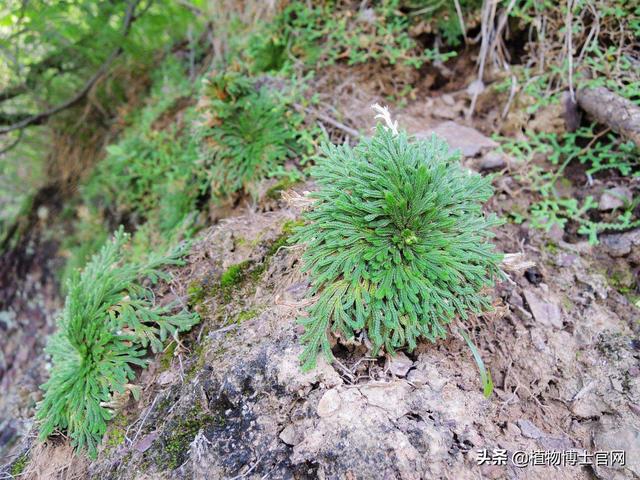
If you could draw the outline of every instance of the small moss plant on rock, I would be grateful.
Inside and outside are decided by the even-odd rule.
[[[23,453],[12,463],[10,469],[10,473],[12,477],[18,477],[22,475],[29,461],[29,457],[27,453]]]
[[[216,417],[209,413],[205,413],[199,405],[194,405],[192,409],[186,412],[182,416],[172,420],[174,428],[166,430],[169,432],[168,437],[162,440],[163,445],[160,462],[161,467],[173,470],[181,465],[186,459],[189,452],[190,445],[200,430],[208,426],[224,424],[224,416]]]
[[[434,136],[427,140],[411,141],[406,133],[397,131],[397,124],[391,121],[387,110],[376,106],[388,125],[378,125],[372,138],[362,140],[357,147],[324,145],[322,158],[311,172],[319,188],[311,194],[314,204],[304,215],[305,225],[297,229],[293,241],[306,244],[304,267],[311,275],[311,294],[316,296],[316,302],[308,309],[308,317],[299,320],[305,328],[302,340],[305,345],[301,358],[304,369],[313,369],[320,351],[333,360],[329,339],[330,331],[351,339],[358,332],[364,332],[373,345],[373,353],[377,354],[382,348],[391,353],[400,348],[414,349],[421,337],[433,341],[446,336],[448,326],[456,316],[466,320],[469,312],[480,313],[490,308],[490,299],[481,292],[500,275],[499,264],[502,258],[487,239],[493,237],[490,228],[501,223],[494,215],[485,216],[481,206],[493,195],[491,180],[460,167],[458,152],[451,152],[446,142]]]
[[[147,362],[144,358],[148,345],[156,353],[162,350],[164,340],[190,328],[200,320],[197,315],[178,309],[176,304],[156,306],[153,293],[149,287],[160,279],[169,280],[169,275],[160,269],[167,266],[184,264],[180,257],[186,252],[183,244],[166,256],[151,255],[144,265],[123,261],[123,250],[129,238],[121,228],[110,241],[92,259],[81,274],[77,274],[70,279],[65,307],[57,322],[57,331],[50,339],[47,349],[52,359],[50,378],[42,387],[45,392],[43,400],[38,404],[37,418],[40,422],[40,438],[45,439],[56,430],[66,430],[74,447],[87,450],[91,456],[95,456],[97,447],[107,428],[106,422],[112,418],[117,397],[128,390],[136,394],[136,389],[127,383],[135,377],[133,366],[145,367]]]

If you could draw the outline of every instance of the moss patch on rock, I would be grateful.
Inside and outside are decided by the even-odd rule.
[[[202,283],[197,281],[192,281],[189,285],[187,289],[187,293],[189,296],[189,302],[191,306],[196,306],[204,301],[206,295],[206,291]]]
[[[187,372],[185,378],[185,382],[190,382],[200,370],[204,367],[206,358],[206,354],[209,342],[205,339],[198,344],[193,353],[191,357],[192,365]]]
[[[287,245],[289,238],[297,227],[303,225],[301,221],[290,220],[283,223],[281,229],[281,234],[273,241],[263,246],[266,250],[262,261],[248,260],[229,266],[220,276],[218,280],[208,279],[197,280],[190,283],[187,289],[190,307],[201,311],[203,302],[210,297],[219,296],[225,304],[232,301],[234,290],[242,286],[247,281],[258,282],[268,266],[270,259],[276,254],[280,248]],[[241,238],[238,242],[246,243]],[[204,315],[203,311],[198,313]]]
[[[220,289],[228,289],[232,287],[236,286],[241,283],[244,279],[247,271],[250,266],[250,261],[245,261],[231,266],[220,276]]]
[[[277,253],[280,248],[286,246],[289,242],[288,243],[289,238],[294,232],[297,227],[301,226],[305,223],[301,221],[290,220],[285,222],[282,226],[282,232],[280,236],[271,244],[267,252],[267,259],[271,257]]]
[[[241,324],[245,321],[250,320],[254,318],[259,315],[260,311],[258,309],[254,308],[252,309],[246,310],[239,313],[235,320],[237,324]]]
[[[127,418],[123,413],[119,413],[111,422],[107,433],[107,437],[105,442],[105,446],[109,449],[113,449],[117,447],[123,443],[125,439],[125,433],[127,425]]]
[[[164,371],[168,370],[171,366],[175,350],[177,346],[177,342],[173,341],[167,347],[160,357],[160,371]]]
[[[29,455],[25,452],[18,457],[12,464],[10,468],[10,474],[15,477],[21,475],[24,471],[29,462]]]
[[[179,416],[173,420],[174,425],[166,430],[170,433],[164,442],[163,457],[159,465],[164,469],[174,470],[181,465],[187,460],[188,451],[191,443],[199,431],[211,425],[218,425],[223,420],[203,411],[197,403],[184,415]]]

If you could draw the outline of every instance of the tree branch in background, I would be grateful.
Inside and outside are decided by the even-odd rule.
[[[8,125],[10,126],[24,121],[34,116],[34,114],[30,113],[8,113],[0,112],[0,125]]]
[[[29,70],[24,83],[7,88],[0,92],[0,102],[6,101],[28,92],[36,88],[38,77],[50,69],[55,69],[59,74],[73,70],[73,68],[65,68],[65,64],[69,63],[69,57],[73,55],[72,49],[68,47],[30,66]]]
[[[1,149],[0,150],[0,157],[8,152],[17,146],[18,144],[22,139],[24,133],[24,129],[20,129],[17,138],[11,143],[5,147]]]
[[[585,112],[598,122],[609,127],[616,132],[634,142],[640,149],[640,107],[629,100],[618,95],[603,87],[597,87],[593,88],[580,88],[577,92],[577,103]]]
[[[96,83],[108,70],[117,57],[122,53],[123,49],[122,45],[118,45],[112,52],[98,70],[85,84],[81,90],[68,100],[57,106],[45,111],[25,117],[21,114],[17,114],[24,118],[0,129],[0,135],[8,133],[16,130],[20,130],[28,126],[35,125],[41,125],[52,116],[77,104],[84,98]],[[133,0],[128,4],[123,23],[122,35],[124,39],[129,33],[133,22],[136,18],[135,11],[141,0]]]
[[[192,4],[189,0],[177,0],[177,3],[181,6],[185,8],[190,11],[196,15],[204,17],[205,16],[206,16],[205,12],[196,6]]]

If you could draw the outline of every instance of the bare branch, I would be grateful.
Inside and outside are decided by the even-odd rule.
[[[0,125],[7,125],[11,126],[12,125],[23,121],[35,115],[32,113],[0,113]]]
[[[618,95],[604,87],[599,87],[591,88],[587,87],[578,89],[577,94],[577,100],[578,104],[586,113],[599,122],[610,127],[611,129],[632,141],[640,148],[640,108],[631,101]]]
[[[177,3],[181,6],[185,8],[193,13],[198,16],[205,17],[206,13],[202,10],[187,0],[177,0]]]
[[[307,113],[315,116],[319,119],[328,124],[343,131],[349,135],[355,138],[359,138],[361,136],[359,132],[354,129],[319,111],[309,108],[305,108],[298,104],[293,104],[294,108],[301,113]]]

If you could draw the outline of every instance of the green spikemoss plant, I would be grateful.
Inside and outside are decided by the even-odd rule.
[[[373,345],[373,353],[377,354],[382,348],[391,353],[400,348],[414,349],[421,337],[433,341],[446,336],[448,326],[457,316],[464,321],[470,312],[478,314],[490,308],[489,298],[481,293],[500,275],[499,264],[502,258],[488,240],[492,235],[490,228],[501,223],[494,215],[485,216],[481,206],[493,195],[491,180],[460,167],[458,153],[450,151],[446,142],[434,136],[427,140],[410,141],[406,132],[397,132],[397,123],[391,121],[386,109],[375,106],[388,125],[379,125],[372,138],[362,140],[356,147],[323,145],[323,157],[311,171],[319,189],[310,195],[314,202],[304,215],[305,225],[298,228],[292,240],[306,245],[304,268],[311,276],[311,293],[317,300],[308,310],[308,316],[299,320],[305,328],[302,340],[305,345],[301,358],[303,369],[313,369],[320,350],[332,361],[329,331],[350,339],[358,332],[363,332]]]
[[[106,430],[106,422],[114,415],[110,407],[115,394],[124,394],[128,389],[137,394],[128,383],[134,377],[134,366],[146,367],[145,355],[149,345],[154,352],[160,352],[167,337],[189,329],[199,321],[198,315],[183,310],[176,313],[176,305],[155,306],[153,294],[148,285],[171,278],[160,268],[184,264],[180,257],[186,252],[184,244],[165,256],[152,255],[145,264],[136,264],[123,261],[123,249],[129,238],[120,228],[115,234],[90,261],[81,274],[76,273],[69,281],[65,307],[57,321],[57,331],[50,339],[47,347],[52,363],[49,380],[43,385],[44,398],[38,405],[37,418],[40,422],[40,437],[43,441],[56,430],[66,430],[75,448],[88,450],[90,456],[96,456],[96,449]]]
[[[261,85],[254,79],[248,79],[238,72],[228,71],[214,75],[204,83],[204,94],[201,100],[202,120],[195,133],[200,140],[202,158],[208,169],[212,192],[215,198],[225,200],[242,191],[251,194],[254,198],[258,196],[258,182],[283,172],[286,160],[295,158],[301,149],[298,128],[304,118],[288,105],[291,99],[267,85]]]

